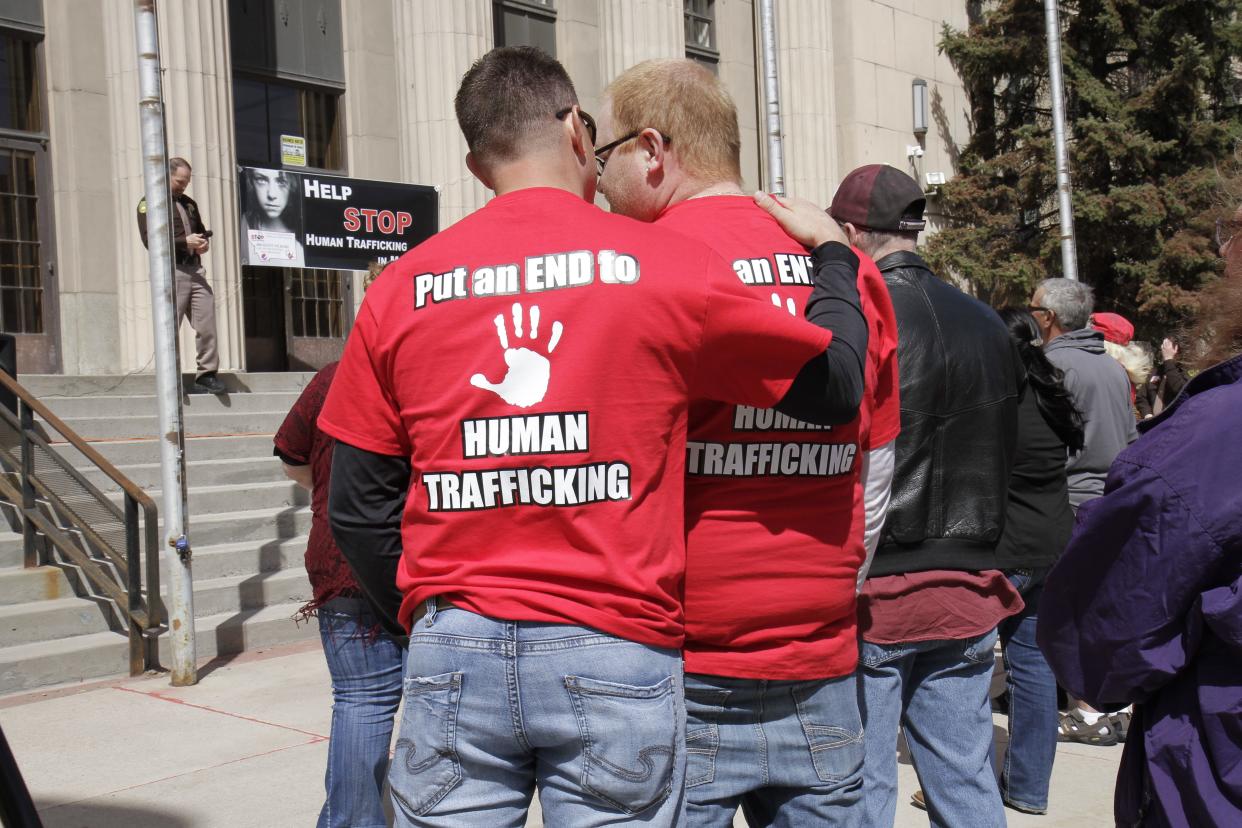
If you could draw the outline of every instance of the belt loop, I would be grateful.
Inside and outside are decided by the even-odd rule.
[[[437,598],[433,596],[426,599],[425,626],[429,628],[433,626],[437,610]]]

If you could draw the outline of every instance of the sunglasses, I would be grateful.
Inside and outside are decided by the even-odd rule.
[[[602,176],[607,162],[613,150],[623,144],[640,136],[646,128],[639,128],[595,150],[595,156],[597,164],[597,176]],[[662,142],[667,145],[672,143],[672,137],[661,133]]]
[[[576,110],[587,131],[593,147],[597,139],[597,126],[595,121],[592,116],[580,108]],[[556,120],[562,120],[574,111],[575,107],[570,106],[555,113]]]

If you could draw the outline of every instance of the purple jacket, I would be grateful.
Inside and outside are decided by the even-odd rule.
[[[1104,496],[1082,506],[1072,540],[1047,579],[1039,610],[1038,641],[1062,686],[1099,709],[1114,710],[1133,702],[1135,714],[1121,763],[1115,798],[1116,824],[1127,826],[1242,826],[1242,409],[1242,355],[1220,364],[1194,378],[1168,410],[1139,427],[1144,435],[1121,454],[1110,470]]]

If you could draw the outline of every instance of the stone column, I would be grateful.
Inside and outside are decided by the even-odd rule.
[[[350,176],[383,180],[400,180],[402,171],[398,108],[392,104],[398,97],[397,60],[395,50],[393,0],[369,0],[365,3],[344,3],[342,10],[342,34],[346,82],[345,97],[347,154]]]
[[[788,193],[827,206],[839,180],[836,148],[838,143],[832,42],[832,4],[816,0],[785,0],[777,5],[777,33],[781,96],[780,100],[782,124],[785,187]]]
[[[215,295],[220,370],[241,370],[244,352],[237,219],[238,213],[228,32],[227,4],[207,2],[162,3],[158,10],[168,151],[171,156],[184,156],[194,168],[189,192],[200,206],[206,224],[214,233],[204,265]],[[143,193],[132,4],[126,0],[106,0],[105,13],[108,77],[112,108],[113,163],[115,180],[114,210],[118,216],[130,217]],[[153,371],[153,335],[145,252],[133,227],[117,237],[121,371]],[[181,328],[182,370],[193,371],[195,353],[192,330],[185,324]]]
[[[679,0],[601,0],[602,46],[601,54],[603,82],[605,86],[626,69],[644,60],[658,58],[684,58],[685,51],[683,3]]]
[[[113,125],[123,104],[116,98],[108,73],[108,57],[101,31],[107,32],[111,9],[95,3],[78,4],[68,0],[45,0],[45,46],[50,144],[49,151],[53,172],[51,200],[54,212],[62,368],[65,374],[115,374],[120,365],[120,343],[118,333],[118,250],[136,242],[137,234],[133,214],[136,204],[120,205],[113,193],[125,187],[113,170]],[[137,114],[135,93],[132,114],[136,130]]]
[[[441,230],[484,204],[489,192],[469,173],[464,160],[467,149],[455,118],[453,100],[462,76],[470,66],[492,47],[492,3],[488,0],[394,0],[394,29],[397,35],[396,46],[397,103],[401,178],[407,182],[440,187],[440,224]]]

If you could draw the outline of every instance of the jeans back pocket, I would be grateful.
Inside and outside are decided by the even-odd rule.
[[[796,687],[792,691],[802,729],[808,744],[813,765],[819,779],[826,783],[839,782],[860,772],[865,754],[862,724],[854,675],[843,678],[812,682]]]
[[[415,815],[425,815],[463,779],[460,763],[456,750],[456,732],[459,702],[462,689],[462,672],[453,672],[430,677],[409,677],[404,682],[404,708],[394,757],[390,767],[389,781],[392,792],[403,808]]]
[[[676,684],[671,676],[650,687],[637,687],[576,676],[566,676],[564,681],[571,698],[583,743],[582,788],[623,813],[637,814],[666,799],[671,792],[676,760],[677,725]]]
[[[712,688],[686,686],[685,693],[687,717],[686,734],[687,767],[686,774],[686,787],[690,788],[714,782],[716,758],[719,748],[719,718],[730,694],[728,690]]]

